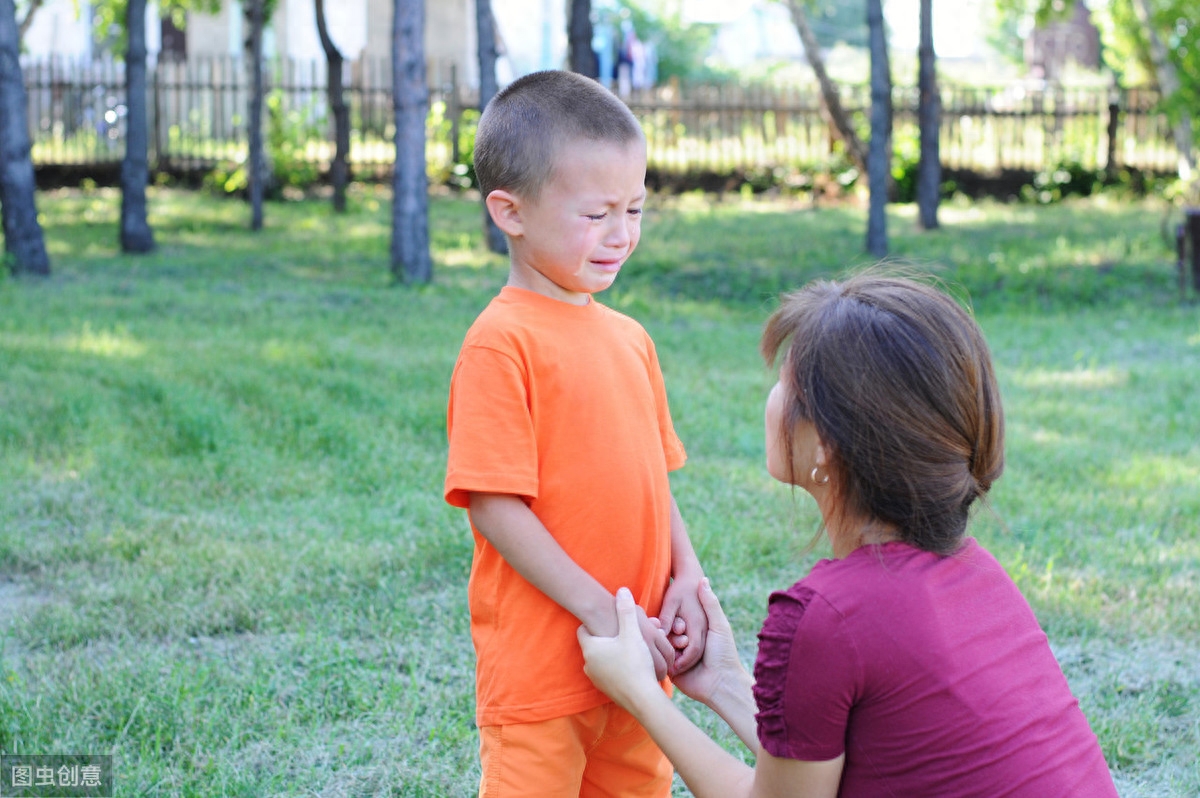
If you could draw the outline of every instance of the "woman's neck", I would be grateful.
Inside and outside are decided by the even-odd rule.
[[[884,543],[900,539],[899,530],[893,525],[876,519],[864,518],[847,518],[838,523],[830,523],[832,519],[826,519],[826,530],[836,559],[842,559],[863,546]]]

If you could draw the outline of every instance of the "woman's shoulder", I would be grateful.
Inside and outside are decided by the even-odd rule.
[[[769,596],[767,614],[759,633],[759,667],[785,670],[787,661],[802,624],[808,615],[806,630],[810,633],[822,634],[813,630],[813,625],[825,626],[821,619],[831,607],[807,582],[808,576],[787,588],[776,591]]]
[[[809,574],[791,589],[820,597],[843,615],[852,615],[856,608],[870,610],[874,614],[896,603],[907,604],[920,595],[932,597],[945,591],[1006,589],[1011,582],[1004,569],[993,556],[974,539],[967,537],[955,553],[941,554],[922,550],[900,541],[864,546],[842,559],[818,561]]]
[[[972,537],[965,537],[955,553],[941,554],[921,549],[904,542],[896,541],[863,546],[841,559],[825,559],[817,562],[806,577],[800,583],[819,590],[830,583],[844,583],[851,578],[873,579],[883,575],[903,575],[916,576],[932,570],[964,567],[988,570],[1003,569],[992,555]]]
[[[768,599],[768,613],[763,632],[781,638],[790,639],[817,593],[806,581],[808,576],[787,588],[771,593]]]

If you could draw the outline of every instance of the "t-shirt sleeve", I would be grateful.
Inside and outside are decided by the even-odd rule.
[[[487,347],[467,346],[461,352],[452,377],[447,417],[449,448],[444,492],[445,500],[455,507],[468,508],[470,492],[505,493],[536,499],[538,491],[537,449],[528,397],[528,385],[523,369],[513,358]]]
[[[673,426],[663,375],[653,342],[647,334],[647,342],[650,361],[649,368],[655,399],[660,433],[668,471],[676,470],[683,467],[687,458],[686,451]]]
[[[758,709],[756,717],[759,740],[765,751],[776,757],[808,761],[826,761],[844,753],[847,723],[860,678],[857,653],[845,637],[840,615],[818,594],[799,583],[791,589],[771,595],[767,617],[759,636],[759,649],[755,669],[754,693]]]

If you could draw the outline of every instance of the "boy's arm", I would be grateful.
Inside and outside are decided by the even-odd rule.
[[[707,617],[698,599],[698,589],[704,574],[691,542],[679,509],[672,495],[671,500],[670,532],[671,538],[671,582],[667,589],[659,619],[662,626],[676,643],[677,652],[673,674],[686,671],[698,662],[703,654],[705,637],[707,632]]]
[[[571,558],[522,499],[516,495],[471,492],[469,514],[475,527],[519,574],[579,620],[594,636],[616,636],[618,628],[613,595]],[[662,678],[674,661],[674,650],[655,621],[650,621],[642,611],[638,620],[655,664],[656,673]]]

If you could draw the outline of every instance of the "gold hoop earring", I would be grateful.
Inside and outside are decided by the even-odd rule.
[[[818,479],[819,466],[814,466],[810,474],[810,478],[813,483],[820,486],[826,485],[829,481],[829,477],[828,473],[825,474],[823,479]]]

